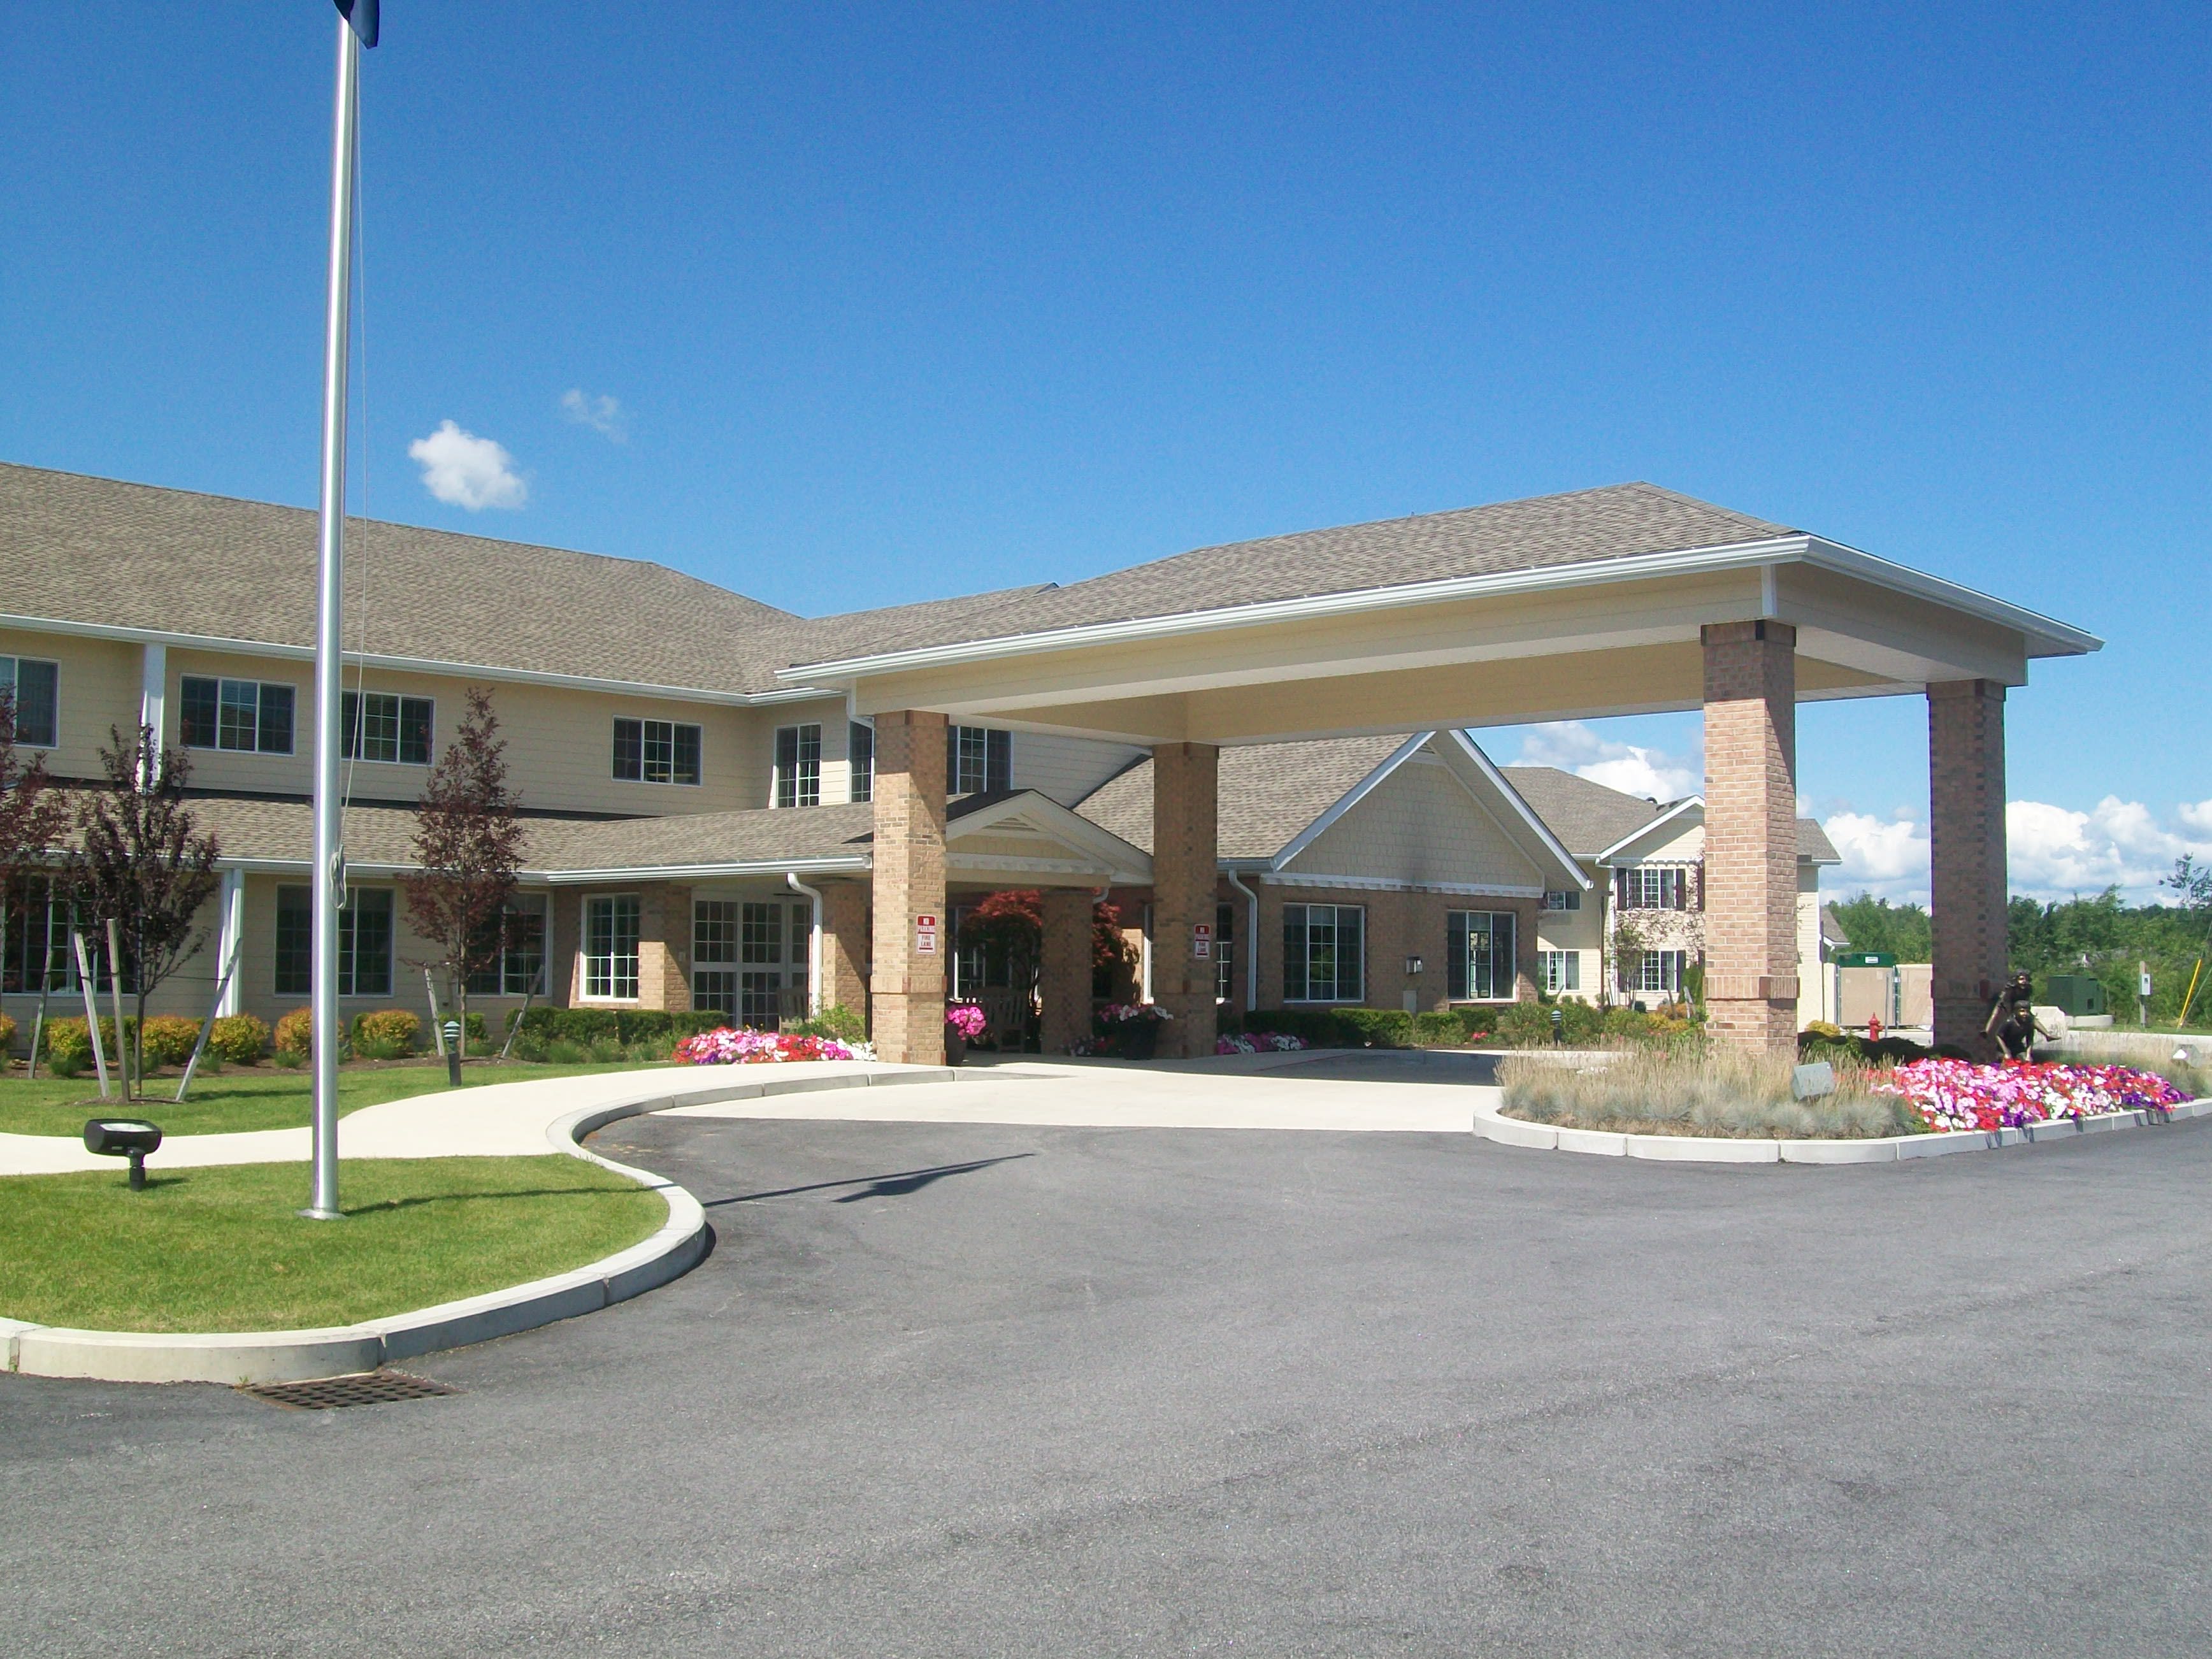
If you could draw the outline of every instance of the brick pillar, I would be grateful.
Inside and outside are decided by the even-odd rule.
[[[1092,900],[1089,890],[1048,887],[1042,891],[1042,937],[1040,969],[1041,1014],[1041,1050],[1047,1055],[1066,1053],[1076,1039],[1088,1035],[1091,1029],[1092,968]]]
[[[868,1011],[867,957],[870,949],[868,887],[858,881],[823,882],[822,988],[823,1006],[841,1006],[866,1018]]]
[[[1797,986],[1794,627],[1768,621],[1708,625],[1703,629],[1705,742],[1705,878],[1706,995],[1711,1030],[1722,1041],[1785,1053],[1794,1048]]]
[[[924,711],[896,711],[876,715],[873,859],[872,1032],[878,1054],[886,1060],[935,1065],[943,1063],[945,954],[951,947],[945,866],[946,722],[944,714]],[[934,920],[936,952],[926,956],[916,951],[918,919]]]
[[[692,890],[687,884],[649,887],[640,895],[639,1007],[674,1012],[689,1012],[691,1006],[689,974],[692,941]]]
[[[1938,1044],[1958,1044],[1982,1060],[1996,1059],[1996,1045],[1983,1033],[1989,1007],[2008,970],[2008,941],[2003,711],[2005,687],[1991,681],[1972,680],[1929,684],[1932,969],[1935,1039]]]
[[[1194,954],[1195,924],[1215,922],[1218,879],[1217,826],[1218,750],[1211,745],[1182,743],[1158,745],[1154,750],[1154,905],[1152,992],[1155,1002],[1171,1017],[1161,1033],[1159,1054],[1188,1057],[1212,1054],[1215,1045],[1215,965],[1211,957],[1200,960]]]

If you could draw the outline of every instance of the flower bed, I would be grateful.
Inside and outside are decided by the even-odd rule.
[[[846,1060],[869,1058],[865,1043],[856,1048],[833,1038],[811,1036],[794,1036],[747,1028],[723,1027],[694,1035],[677,1044],[672,1056],[678,1063],[696,1065],[776,1063],[792,1061]]]
[[[1304,1050],[1310,1046],[1303,1038],[1292,1035],[1266,1031],[1229,1034],[1217,1037],[1216,1054],[1249,1054],[1269,1052],[1293,1052]]]
[[[1869,1079],[1869,1091],[1905,1097],[1934,1131],[1996,1130],[2064,1118],[2081,1118],[2113,1112],[2170,1107],[2188,1099],[2186,1091],[2154,1073],[2123,1066],[2046,1063],[1982,1064],[1941,1059],[1910,1061]]]

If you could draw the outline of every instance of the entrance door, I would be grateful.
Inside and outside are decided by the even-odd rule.
[[[787,987],[803,991],[807,988],[811,906],[806,901],[695,899],[692,1000],[696,1010],[716,1012],[735,1023],[763,1030],[778,1029],[780,994]]]

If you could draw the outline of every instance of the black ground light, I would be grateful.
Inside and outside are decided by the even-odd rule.
[[[130,1158],[130,1188],[136,1192],[145,1188],[144,1158],[161,1146],[164,1133],[152,1122],[137,1120],[113,1120],[95,1118],[87,1121],[82,1135],[87,1151],[100,1155]]]

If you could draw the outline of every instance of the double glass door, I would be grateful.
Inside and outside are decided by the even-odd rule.
[[[695,1010],[716,1012],[735,1023],[762,1030],[777,1029],[786,990],[807,988],[811,907],[807,901],[698,899],[694,903],[692,999]]]

